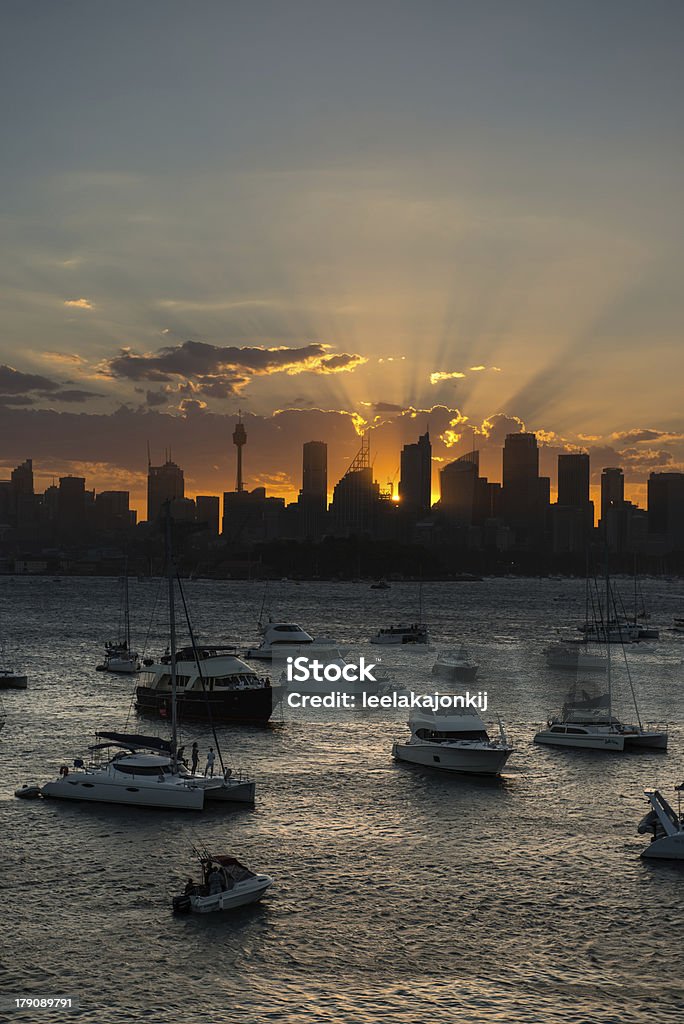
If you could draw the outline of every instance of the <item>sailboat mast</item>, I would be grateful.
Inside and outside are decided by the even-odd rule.
[[[611,645],[609,637],[610,603],[609,553],[608,545],[606,541],[605,558],[605,581],[606,587],[604,627],[604,635],[606,646],[606,659],[607,679],[609,720],[612,720],[612,684],[611,661]]]
[[[170,502],[166,501],[166,518],[165,522],[166,530],[165,539],[168,591],[170,638],[171,693],[172,697],[171,737],[173,757],[175,761],[177,746],[177,678],[176,655],[176,637],[174,579],[172,556],[172,540]]]
[[[124,626],[126,646],[126,650],[129,651],[131,646],[130,639],[130,622],[129,599],[128,574],[127,567],[127,555],[124,560]]]

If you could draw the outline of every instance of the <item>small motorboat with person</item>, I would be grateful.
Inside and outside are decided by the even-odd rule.
[[[211,854],[207,851],[195,850],[201,871],[201,880],[197,884],[189,877],[183,893],[172,898],[174,913],[198,913],[202,914],[232,910],[254,903],[260,900],[273,883],[274,879],[270,875],[254,873],[233,856]]]
[[[676,812],[659,790],[646,790],[645,793],[651,809],[640,822],[637,829],[639,834],[651,834],[651,844],[641,852],[641,858],[684,860],[684,816],[682,812],[682,795],[684,783],[674,788],[678,795],[678,807]]]

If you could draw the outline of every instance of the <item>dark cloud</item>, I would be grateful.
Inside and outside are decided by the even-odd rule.
[[[21,372],[5,364],[0,364],[0,393],[12,395],[17,395],[36,390],[50,392],[60,389],[60,385],[54,381],[40,375]]]
[[[154,354],[141,355],[127,349],[108,361],[105,372],[117,378],[139,381],[143,380],[169,382],[175,377],[202,380],[207,387],[213,383],[211,378],[218,377],[218,383],[229,389],[240,383],[245,373],[252,375],[284,371],[297,372],[309,369],[321,372],[333,372],[351,368],[364,361],[363,357],[349,354],[327,355],[327,345],[315,343],[299,347],[280,347],[266,348],[229,346],[221,347],[194,341],[187,341],[180,345],[165,347]]]
[[[624,442],[631,444],[654,441],[658,440],[662,441],[681,440],[683,435],[649,428],[632,428],[634,429],[615,433],[611,435],[613,440]]]
[[[35,404],[35,399],[27,395],[0,395],[0,405],[11,406],[29,406]]]
[[[40,397],[47,398],[51,401],[58,401],[68,403],[81,403],[93,398],[102,397],[101,393],[78,389],[65,389],[60,391],[56,391]]]
[[[404,412],[404,407],[396,404],[384,402],[381,401],[374,404],[372,407],[375,413],[379,414],[386,413],[400,413]]]
[[[152,407],[164,405],[168,402],[168,397],[165,393],[157,391],[147,390],[146,393],[146,401],[148,405]]]

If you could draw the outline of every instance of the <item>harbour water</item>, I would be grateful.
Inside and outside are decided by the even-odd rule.
[[[213,806],[199,815],[13,799],[13,789],[25,782],[44,782],[84,750],[97,728],[164,731],[165,723],[139,717],[132,707],[133,681],[95,672],[104,641],[116,632],[119,594],[114,580],[4,578],[0,580],[0,628],[29,677],[29,690],[3,694],[8,719],[0,738],[3,931],[0,987],[5,994],[78,996],[81,1010],[70,1017],[12,1014],[12,1019],[196,1022],[463,1022],[636,1024],[683,1017],[684,924],[681,912],[684,866],[638,859],[647,839],[635,833],[646,807],[642,789],[658,784],[668,794],[684,777],[684,636],[663,630],[660,640],[627,651],[645,719],[670,723],[670,751],[620,755],[556,750],[532,745],[534,730],[559,705],[572,677],[546,668],[542,652],[558,627],[573,627],[584,618],[584,583],[579,580],[488,579],[479,583],[425,584],[422,610],[432,632],[429,650],[383,650],[383,665],[401,685],[427,692],[436,688],[429,671],[438,650],[466,644],[481,666],[476,688],[488,690],[490,710],[501,715],[516,748],[501,781],[446,777],[391,762],[391,740],[408,734],[403,716],[365,712],[288,718],[264,729],[221,727],[220,740],[232,763],[251,769],[257,781],[257,806],[233,811]],[[283,582],[269,585],[264,611],[336,640],[372,660],[380,653],[367,642],[379,626],[417,617],[417,586],[395,583],[388,591],[370,591],[367,584]],[[276,880],[264,903],[229,916],[173,917],[170,900],[193,871],[192,844],[233,854]],[[262,583],[196,581],[185,584],[195,626],[205,640],[253,642],[263,594]],[[683,581],[644,580],[643,587],[653,622],[665,627],[684,608]],[[154,605],[164,606],[158,580],[130,584],[134,642],[142,651]],[[156,616],[145,650],[156,655],[167,644],[163,620]],[[206,751],[212,739],[205,726],[189,726],[182,738]]]

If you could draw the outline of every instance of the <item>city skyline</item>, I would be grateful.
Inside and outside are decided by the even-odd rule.
[[[170,447],[191,470],[188,493],[222,493],[233,476],[231,434],[240,407],[253,439],[245,455],[247,482],[293,499],[299,487],[298,447],[312,437],[328,443],[331,477],[339,477],[353,457],[361,430],[370,431],[380,484],[398,479],[398,451],[430,427],[435,469],[477,446],[488,478],[501,479],[495,453],[505,433],[521,428],[538,434],[543,472],[554,480],[557,453],[585,449],[592,455],[592,497],[597,501],[599,463],[624,466],[627,496],[643,504],[649,472],[684,469],[684,425],[680,395],[684,366],[682,147],[679,126],[681,5],[664,2],[657,20],[635,2],[578,3],[559,10],[538,2],[436,5],[429,18],[412,4],[345,5],[344,11],[307,2],[245,6],[207,2],[199,19],[182,3],[119,4],[112,10],[75,1],[64,10],[7,5],[1,67],[15,101],[4,110],[3,217],[5,244],[0,264],[5,329],[0,340],[0,476],[31,452],[44,484],[54,475],[85,475],[100,489],[128,483],[136,509],[144,507],[147,440],[156,453]],[[417,60],[421,76],[406,75]]]

